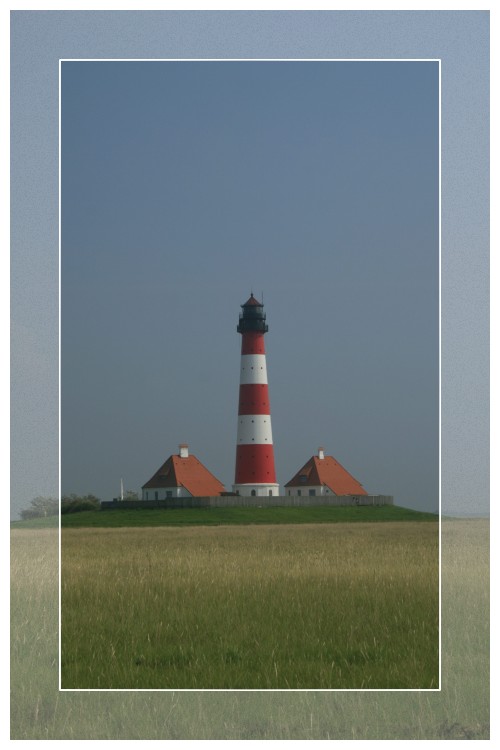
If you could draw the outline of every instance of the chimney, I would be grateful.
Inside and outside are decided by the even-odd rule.
[[[184,444],[179,444],[179,456],[182,458],[186,458],[189,456],[188,445],[189,444],[182,443]]]
[[[318,450],[318,458],[321,460],[325,459],[324,458],[324,448],[322,447],[321,446]]]

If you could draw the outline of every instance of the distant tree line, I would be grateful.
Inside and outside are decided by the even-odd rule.
[[[130,490],[126,490],[128,491],[125,491],[123,496],[123,500],[127,501],[131,500],[134,501],[139,500],[139,497],[137,492]],[[116,498],[119,500],[122,498]]]
[[[23,520],[58,515],[60,509],[61,514],[95,510],[99,510],[101,500],[97,497],[91,494],[81,496],[74,494],[63,495],[60,504],[58,498],[52,497],[37,496],[31,502],[30,507],[21,511],[20,515]],[[138,493],[128,489],[124,494],[124,500],[138,500]]]
[[[24,520],[49,516],[53,516],[59,514],[59,498],[38,496],[32,500],[29,508],[25,509],[20,512],[21,518]]]
[[[69,513],[73,513],[85,511],[98,510],[100,509],[100,499],[91,494],[83,496],[79,496],[75,494],[61,496],[61,514]]]
[[[25,520],[50,516],[59,515],[59,509],[61,513],[72,513],[91,510],[98,510],[100,507],[100,499],[91,494],[81,496],[74,494],[62,496],[60,504],[58,498],[52,497],[37,496],[31,502],[29,508],[25,509],[20,512],[21,519]]]

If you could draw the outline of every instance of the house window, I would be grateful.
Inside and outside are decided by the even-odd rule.
[[[172,497],[172,491],[166,491],[166,498]]]
[[[256,492],[255,490],[251,490],[251,496],[256,496]]]
[[[158,493],[159,492],[155,491],[155,500],[158,500]]]
[[[301,490],[298,490],[297,492],[298,496],[301,496]]]
[[[309,496],[315,496],[316,494],[316,490],[314,489],[309,489]]]
[[[272,490],[269,490],[269,496],[272,496],[273,494]]]
[[[299,481],[303,484],[305,484],[307,480],[307,475],[303,474],[302,473],[299,477]]]

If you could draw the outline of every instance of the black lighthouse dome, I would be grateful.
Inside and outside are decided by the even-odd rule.
[[[263,311],[263,304],[256,299],[252,293],[249,299],[241,306],[243,311],[239,317],[239,323],[236,330],[240,333],[251,332],[257,332],[266,333],[268,330],[268,326],[266,323],[266,315]]]

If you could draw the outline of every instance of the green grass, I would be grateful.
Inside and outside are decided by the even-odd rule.
[[[437,515],[395,506],[347,506],[343,507],[318,506],[314,507],[270,507],[256,508],[250,507],[166,509],[125,509],[95,511],[61,515],[61,524],[63,528],[91,527],[121,527],[223,525],[333,523],[364,521],[437,521]]]
[[[62,686],[75,688],[314,689],[369,688],[438,688],[438,524],[394,523],[327,524],[128,529],[64,529],[62,541]]]
[[[489,521],[473,519],[458,523],[445,521],[442,526],[442,683],[440,692],[273,692],[269,693],[183,692],[58,692],[58,530],[27,530],[16,528],[11,531],[11,739],[79,740],[270,739],[276,740],[417,739],[489,739]]]
[[[35,529],[58,528],[59,524],[59,516],[57,515],[50,516],[16,521],[10,521],[11,529]]]

